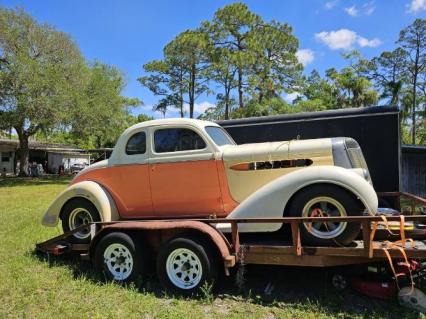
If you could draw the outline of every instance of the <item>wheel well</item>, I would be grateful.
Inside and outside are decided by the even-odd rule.
[[[73,201],[77,199],[81,199],[87,202],[95,208],[98,213],[99,216],[102,220],[102,218],[101,214],[93,203],[94,202],[92,202],[86,198],[81,196],[77,196],[69,199],[63,204],[60,210],[59,217],[61,220],[63,219],[64,209],[66,206],[68,204]]]
[[[298,194],[308,188],[315,186],[327,185],[331,185],[344,191],[354,197],[362,208],[366,208],[364,204],[357,196],[357,195],[352,192],[346,188],[336,184],[332,183],[314,183],[305,186],[293,193],[289,200],[287,202],[284,208],[283,214],[285,217],[288,213],[288,208],[291,206],[292,202],[297,195]]]

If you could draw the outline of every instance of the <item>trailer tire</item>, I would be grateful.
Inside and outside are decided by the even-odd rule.
[[[100,216],[98,211],[94,205],[89,201],[83,198],[78,198],[78,197],[70,200],[64,205],[61,213],[62,225],[63,231],[66,232],[74,229],[80,226],[85,223],[96,222],[101,221]],[[70,242],[80,244],[85,244],[90,243],[91,238],[90,235],[90,231],[89,229],[86,231],[81,231],[74,234],[70,237]]]
[[[292,199],[288,208],[289,215],[293,217],[311,217],[315,208],[319,208],[321,212],[325,216],[362,216],[364,209],[355,195],[344,189],[335,185],[329,184],[316,184],[307,187],[298,192]],[[350,245],[360,232],[360,224],[347,222],[343,223],[336,223],[330,222],[324,223],[319,222],[315,223],[303,223],[300,227],[300,231],[302,243],[306,245],[323,246]]]
[[[218,260],[213,248],[208,242],[197,238],[176,238],[163,245],[160,250],[157,259],[157,274],[160,281],[167,289],[179,294],[186,295],[191,295],[200,291],[200,287],[206,287],[213,288],[217,281],[218,275]]]
[[[141,250],[130,236],[124,233],[118,232],[113,232],[102,237],[95,247],[94,260],[95,267],[99,272],[104,273],[107,279],[123,283],[134,281],[140,275],[144,274],[145,259]]]

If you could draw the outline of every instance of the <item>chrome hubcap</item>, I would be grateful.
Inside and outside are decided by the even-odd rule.
[[[305,217],[332,217],[347,216],[346,211],[342,204],[333,198],[325,196],[321,196],[312,199],[306,203],[303,209],[302,216]],[[316,237],[323,239],[329,239],[334,238],[338,236],[343,233],[347,226],[347,222],[314,222],[310,223],[305,223],[303,224],[307,231]]]
[[[69,220],[69,229],[72,230],[83,225],[93,222],[93,219],[90,213],[87,209],[83,208],[76,208],[70,213]],[[74,234],[75,237],[80,239],[84,239],[90,236],[90,229],[84,229]]]
[[[188,249],[184,248],[180,248],[171,252],[167,259],[166,264],[166,268],[167,274],[172,283],[177,287],[183,289],[191,289],[195,287],[200,283],[202,276],[202,267],[201,262],[197,255],[192,251]]]
[[[131,253],[129,249],[125,246],[118,243],[109,245],[104,252],[104,262],[112,276],[114,280],[121,281],[125,280],[131,275],[133,268],[133,258]]]

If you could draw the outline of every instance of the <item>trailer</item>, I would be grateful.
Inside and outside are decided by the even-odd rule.
[[[381,263],[390,263],[392,270],[394,261],[401,260],[408,264],[413,260],[426,260],[426,215],[401,215],[375,216],[326,217],[243,218],[235,219],[221,218],[149,220],[127,220],[90,223],[36,245],[37,251],[56,256],[67,253],[76,253],[86,260],[90,260],[99,271],[104,271],[110,279],[123,282],[135,279],[136,275],[143,274],[148,266],[156,263],[158,277],[165,287],[175,292],[186,294],[196,292],[204,282],[217,279],[221,271],[228,277],[231,269],[241,265],[257,264],[308,267],[329,267]],[[362,230],[360,237],[349,246],[340,245],[315,247],[303,245],[300,235],[301,226],[313,223],[334,221],[361,224]],[[238,226],[245,223],[282,223],[291,235],[287,238],[279,232],[272,236],[264,234],[247,235],[239,233]],[[380,195],[406,199],[414,209],[417,205],[426,206],[426,199],[405,193],[385,193]],[[91,240],[89,244],[72,244],[72,234],[88,227],[91,233]],[[392,241],[375,239],[378,232],[393,232],[389,229],[396,226],[397,232]],[[230,223],[231,233],[223,233],[214,226],[218,223]],[[415,234],[407,230],[407,224],[416,228]],[[416,239],[408,239],[413,234]]]

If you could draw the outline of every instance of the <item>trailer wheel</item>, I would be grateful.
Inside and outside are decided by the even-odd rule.
[[[341,273],[334,273],[331,277],[331,283],[333,287],[336,291],[344,291],[349,285],[349,280],[347,276],[345,274]]]
[[[164,245],[160,250],[157,260],[157,273],[160,281],[166,288],[180,294],[189,295],[195,293],[206,284],[213,286],[216,282],[218,275],[217,259],[210,246],[202,240],[189,238],[175,238]]]
[[[94,263],[97,270],[104,273],[108,279],[120,282],[129,282],[136,279],[138,275],[143,274],[144,259],[140,250],[130,236],[124,233],[116,232],[107,235],[101,239],[95,248]]]
[[[61,217],[62,219],[62,227],[64,232],[72,230],[82,225],[94,222],[100,221],[100,216],[96,208],[92,203],[87,200],[83,198],[74,198],[66,203],[63,208]],[[70,240],[74,243],[78,243],[85,244],[90,242],[90,230],[88,229],[74,233]]]
[[[296,217],[318,217],[359,216],[363,215],[364,210],[362,206],[354,195],[348,191],[332,184],[318,184],[309,186],[297,193],[292,200],[288,208],[289,215]],[[300,230],[301,234],[302,243],[310,245],[324,246],[345,245],[349,245],[358,235],[360,231],[360,223],[338,222],[312,222],[312,223],[303,223]]]

